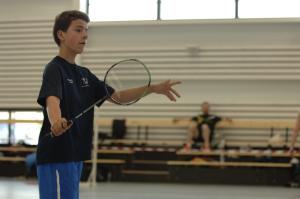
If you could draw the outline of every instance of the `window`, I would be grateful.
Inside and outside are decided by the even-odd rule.
[[[299,7],[300,5],[300,1],[298,0],[239,0],[239,18],[281,18],[296,17],[300,17]]]
[[[162,0],[161,5],[161,18],[164,19],[207,19],[228,18],[235,18],[235,0]]]
[[[89,0],[89,14],[91,21],[120,21],[141,20],[156,20],[157,0]]]
[[[235,18],[236,10],[236,0],[160,0],[160,13],[159,18],[157,13],[158,7],[158,0],[84,0],[80,0],[80,9],[83,11],[88,11],[91,21],[119,21],[142,20],[153,20],[160,18],[164,20],[193,19],[216,19]],[[300,0],[238,0],[238,12],[239,18],[279,18],[300,17],[299,6],[300,8]],[[87,1],[89,5],[87,8]]]
[[[12,125],[11,143],[13,144],[22,143],[29,145],[37,145],[38,141],[38,138],[41,127],[41,123],[35,123],[37,122],[33,123],[16,123]],[[21,120],[42,120],[43,116],[42,112],[36,111],[16,111],[11,113],[11,117],[12,119]]]
[[[8,120],[9,118],[9,112],[5,111],[0,111],[0,120]]]
[[[85,12],[87,12],[87,8],[88,10],[87,5],[88,0],[80,0],[80,11]]]
[[[9,124],[7,123],[0,123],[0,144],[8,144],[9,142]],[[8,120],[9,118],[9,112],[1,111],[0,112],[0,120]]]

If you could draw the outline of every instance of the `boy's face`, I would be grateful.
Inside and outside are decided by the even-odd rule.
[[[72,21],[69,27],[66,32],[60,31],[59,34],[60,43],[60,47],[70,52],[71,53],[78,54],[82,53],[84,48],[87,43],[88,33],[87,35],[88,27],[87,22],[83,21],[85,20],[78,19],[73,21]]]

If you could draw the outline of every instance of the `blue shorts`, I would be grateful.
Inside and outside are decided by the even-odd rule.
[[[37,173],[38,177],[39,189],[40,199],[79,199],[79,186],[81,174],[83,163],[81,162],[69,162],[67,163],[55,163],[39,165],[37,167]]]

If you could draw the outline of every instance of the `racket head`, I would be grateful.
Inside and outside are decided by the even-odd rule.
[[[151,83],[151,75],[149,70],[147,66],[141,61],[137,59],[126,59],[118,62],[112,65],[106,72],[104,80],[106,93],[108,98],[113,102],[120,105],[127,105],[134,104],[147,94],[148,89]],[[109,86],[115,89],[115,92],[135,88],[143,88],[142,93],[135,98],[129,101],[123,102],[119,101],[118,98],[114,98],[110,92],[108,86]]]

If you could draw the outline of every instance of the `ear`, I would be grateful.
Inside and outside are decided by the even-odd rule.
[[[64,41],[64,32],[62,30],[58,30],[60,31],[57,31],[57,37],[58,37],[60,41]]]

